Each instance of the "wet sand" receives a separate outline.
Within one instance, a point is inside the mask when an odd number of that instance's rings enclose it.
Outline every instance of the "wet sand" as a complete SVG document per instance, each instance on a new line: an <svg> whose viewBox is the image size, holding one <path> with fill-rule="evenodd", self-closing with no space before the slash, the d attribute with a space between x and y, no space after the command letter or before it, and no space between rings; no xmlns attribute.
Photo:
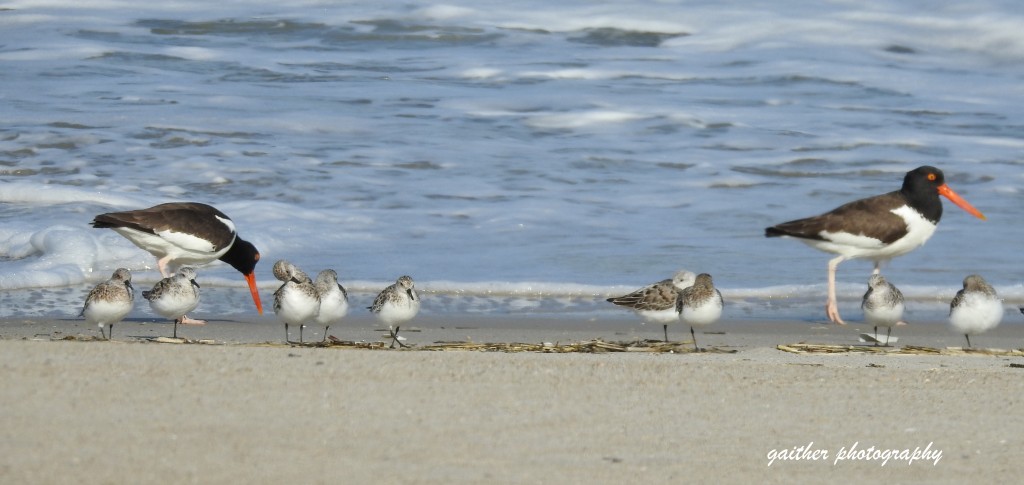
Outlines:
<svg viewBox="0 0 1024 485"><path fill-rule="evenodd" d="M271 316L218 319L203 327L178 327L182 337L214 340L215 345L152 344L144 339L171 334L171 325L153 320L134 320L115 326L113 342L58 339L99 335L79 319L0 319L0 353L4 390L0 397L0 475L5 483L279 483L287 481L302 483L603 483L725 480L731 482L849 481L931 483L989 482L1018 479L1024 438L1024 367L1024 358L965 355L792 354L775 346L799 342L855 344L860 325L839 326L789 321L725 321L697 333L701 346L736 352L575 354L395 351L284 346L284 328ZM601 338L610 342L661 337L661 327L641 326L627 315L620 319L588 320L505 317L422 317L402 332L408 343L423 345L438 341L565 343ZM898 345L961 346L964 341L938 322L897 327ZM972 340L977 347L1024 348L1024 328L1008 312L1002 326ZM340 339L377 341L385 334L370 319L354 317L329 332ZM870 449L930 451L912 463L895 455L883 466L883 454L856 455ZM787 450L803 459L768 461L771 451ZM689 341L688 330L676 326L669 337ZM853 447L853 460L835 458ZM308 340L322 335L310 328Z"/></svg>

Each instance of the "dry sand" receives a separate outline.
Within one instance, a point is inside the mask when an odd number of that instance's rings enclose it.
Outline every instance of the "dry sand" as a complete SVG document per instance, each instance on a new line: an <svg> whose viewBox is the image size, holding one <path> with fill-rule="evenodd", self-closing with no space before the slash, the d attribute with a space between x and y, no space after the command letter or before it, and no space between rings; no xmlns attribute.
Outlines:
<svg viewBox="0 0 1024 485"><path fill-rule="evenodd" d="M723 322L698 335L701 344L737 352L665 354L637 353L575 354L392 351L282 346L283 328L269 316L212 322L204 327L180 327L186 337L216 340L219 345L180 345L145 342L144 337L170 334L170 325L136 320L116 326L114 342L53 340L70 335L89 336L99 333L79 320L11 319L0 321L0 363L3 377L0 410L0 483L496 483L837 482L947 483L1017 481L1024 466L1024 367L1024 358L971 355L801 355L779 351L776 344L804 342L853 344L858 328L791 322ZM410 343L471 339L478 342L570 342L600 337L612 341L660 337L661 328L639 325L627 316L620 321L581 321L516 318L421 318L405 335ZM962 346L962 339L938 323L898 327L899 345ZM834 460L843 448L910 450L929 446L941 460ZM1024 347L1024 329L1009 313L1000 329L974 339L976 347ZM368 319L353 318L329 333L345 339L377 341L381 334ZM768 462L769 452L811 444L819 459ZM689 337L685 329L673 328L669 337Z"/></svg>

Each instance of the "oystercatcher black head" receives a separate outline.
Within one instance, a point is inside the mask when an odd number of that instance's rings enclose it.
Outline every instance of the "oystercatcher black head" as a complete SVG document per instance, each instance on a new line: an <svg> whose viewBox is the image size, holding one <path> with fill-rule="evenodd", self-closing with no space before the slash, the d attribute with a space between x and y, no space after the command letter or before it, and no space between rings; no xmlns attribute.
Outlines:
<svg viewBox="0 0 1024 485"><path fill-rule="evenodd" d="M926 219L936 224L940 221L943 210L939 195L943 196L972 215L984 220L986 217L962 198L945 183L943 172L937 168L929 166L923 166L909 172L905 175L903 185L899 192L906 200L908 205L919 213Z"/></svg>
<svg viewBox="0 0 1024 485"><path fill-rule="evenodd" d="M236 236L235 241L225 254L218 259L228 264L241 273L242 273L249 287L253 300L257 307L259 314L262 314L262 307L256 283L254 270L260 258L260 254L253 244Z"/></svg>

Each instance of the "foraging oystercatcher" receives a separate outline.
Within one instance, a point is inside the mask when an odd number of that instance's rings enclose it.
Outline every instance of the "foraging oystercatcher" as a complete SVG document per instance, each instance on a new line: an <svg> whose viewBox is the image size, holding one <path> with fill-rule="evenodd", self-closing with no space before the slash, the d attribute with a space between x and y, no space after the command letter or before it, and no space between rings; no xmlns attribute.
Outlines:
<svg viewBox="0 0 1024 485"><path fill-rule="evenodd" d="M87 296L83 309L79 316L84 316L88 324L97 324L103 337L108 340L112 339L112 326L124 319L133 307L134 297L130 271L125 268L118 268L110 279L95 286ZM104 335L104 325L108 325L109 333Z"/></svg>
<svg viewBox="0 0 1024 485"><path fill-rule="evenodd" d="M91 222L94 228L111 228L135 244L158 258L157 264L162 276L166 278L171 275L167 265L200 264L208 263L218 259L230 265L244 275L258 311L262 315L262 306L255 280L254 269L261 256L254 246L237 235L235 224L227 215L210 205L192 202L176 202L162 204L146 209L100 214Z"/></svg>
<svg viewBox="0 0 1024 485"><path fill-rule="evenodd" d="M693 327L709 325L717 321L723 312L724 301L719 290L714 287L711 275L704 273L697 275L694 284L680 292L676 302L680 320L684 323L690 325L691 335L693 339L695 351L699 351Z"/></svg>
<svg viewBox="0 0 1024 485"><path fill-rule="evenodd" d="M320 299L313 282L305 272L285 260L279 260L274 264L273 273L277 279L284 282L274 294L274 312L285 325L286 333L286 342L290 342L289 326L293 324L299 325L300 333L300 343L303 343L303 331L305 324L311 322L317 317L320 306Z"/></svg>
<svg viewBox="0 0 1024 485"><path fill-rule="evenodd" d="M896 286L889 282L881 274L873 274L869 279L868 283L869 287L862 299L862 308L866 324L874 326L875 335L874 339L876 347L879 341L877 327L883 326L888 328L885 346L889 346L892 327L900 324L905 307L903 294Z"/></svg>
<svg viewBox="0 0 1024 485"><path fill-rule="evenodd" d="M369 309L378 319L389 326L389 333L392 338L391 349L396 343L401 347L408 347L401 342L398 333L400 326L415 317L420 308L420 300L414 288L414 280L409 276L401 276L397 281L380 292Z"/></svg>
<svg viewBox="0 0 1024 485"><path fill-rule="evenodd" d="M990 285L979 275L969 275L963 281L963 288L957 292L950 305L949 321L952 328L966 337L967 347L971 347L969 336L979 334L994 328L1000 324L1004 312L1001 301L998 297L994 288Z"/></svg>
<svg viewBox="0 0 1024 485"><path fill-rule="evenodd" d="M605 299L609 302L632 309L647 322L663 325L665 343L668 342L667 329L669 323L675 323L679 321L679 315L676 309L677 294L682 290L694 284L696 275L690 271L680 270L670 279L666 279L642 288L623 296Z"/></svg>
<svg viewBox="0 0 1024 485"><path fill-rule="evenodd" d="M943 208L939 195L944 196L969 213L981 219L986 217L946 185L942 171L932 166L923 166L907 173L900 190L847 203L829 212L816 216L783 223L766 229L766 237L792 236L817 249L837 254L828 264L828 297L826 312L829 319L838 324L844 324L839 314L836 298L835 275L837 266L845 260L859 258L872 260L875 264L873 274L879 274L881 263L909 252L924 244L933 234L941 217Z"/></svg>
<svg viewBox="0 0 1024 485"><path fill-rule="evenodd" d="M182 266L175 275L165 278L156 283L151 290L143 291L143 297L148 300L151 307L155 312L163 316L174 320L173 338L177 338L177 328L179 324L205 324L205 321L188 319L185 315L193 310L198 306L200 299L199 290L200 286L196 281L197 274L194 268L187 266Z"/></svg>
<svg viewBox="0 0 1024 485"><path fill-rule="evenodd" d="M320 300L319 312L314 322L325 326L322 342L326 340L329 327L343 318L348 312L349 306L347 292L343 286L338 282L338 276L336 271L332 269L325 269L318 274L314 284Z"/></svg>

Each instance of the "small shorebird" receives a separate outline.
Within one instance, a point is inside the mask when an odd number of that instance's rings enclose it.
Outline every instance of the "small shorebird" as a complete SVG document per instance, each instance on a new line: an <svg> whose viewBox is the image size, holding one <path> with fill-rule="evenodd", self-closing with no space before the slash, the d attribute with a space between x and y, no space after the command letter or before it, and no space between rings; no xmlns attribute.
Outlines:
<svg viewBox="0 0 1024 485"><path fill-rule="evenodd" d="M874 326L875 338L875 345L878 346L878 334L877 327L882 326L888 328L886 344L888 347L892 327L900 324L904 309L904 298L899 289L889 282L881 274L874 274L869 279L868 283L869 287L863 297L861 306L864 313L865 323Z"/></svg>
<svg viewBox="0 0 1024 485"><path fill-rule="evenodd" d="M151 308L157 313L163 316L174 320L174 326L173 337L177 338L177 324L197 324L194 320L185 321L185 315L193 310L198 306L200 297L199 290L200 286L196 281L196 272L194 268L187 266L182 266L175 275L163 279L156 283L151 290L142 292L144 298L148 300ZM205 324L204 320L198 324Z"/></svg>
<svg viewBox="0 0 1024 485"><path fill-rule="evenodd" d="M97 324L103 337L108 340L112 339L112 326L124 319L133 307L134 297L130 271L125 268L118 268L108 280L97 285L91 290L87 297L83 308L79 316L84 316L88 324ZM108 326L110 334L104 335L104 325Z"/></svg>
<svg viewBox="0 0 1024 485"><path fill-rule="evenodd" d="M319 312L314 322L325 326L322 342L326 340L329 327L343 318L348 312L349 307L346 289L338 281L337 272L332 269L325 269L318 274L314 284L320 301Z"/></svg>
<svg viewBox="0 0 1024 485"><path fill-rule="evenodd" d="M96 228L109 228L120 234L137 246L158 258L157 265L163 278L171 276L170 265L205 264L218 259L228 264L244 275L258 311L262 315L262 306L255 280L254 269L261 256L253 245L238 236L233 221L219 210L206 204L191 202L164 203L147 209L107 213L95 216L92 225ZM196 323L186 317L183 323Z"/></svg>
<svg viewBox="0 0 1024 485"><path fill-rule="evenodd" d="M697 275L688 271L680 270L670 279L666 279L639 289L624 296L609 298L605 301L632 309L643 318L645 323L663 324L665 342L668 342L667 330L668 324L679 322L679 314L676 308L677 293L693 284Z"/></svg>
<svg viewBox="0 0 1024 485"><path fill-rule="evenodd" d="M279 260L274 264L273 273L277 279L284 282L274 294L274 312L284 324L286 331L286 342L290 342L289 326L293 324L299 326L300 332L300 344L303 340L303 329L306 323L313 321L317 316L321 303L313 282L306 273L284 260Z"/></svg>
<svg viewBox="0 0 1024 485"><path fill-rule="evenodd" d="M911 251L924 244L934 233L943 211L940 194L969 213L983 220L984 215L968 203L945 184L942 170L928 166L923 166L907 173L900 190L847 203L829 212L816 216L783 223L766 229L766 237L794 237L816 249L837 254L828 264L828 299L825 312L831 322L844 324L838 310L835 285L835 274L838 265L845 260L860 258L874 261L874 274L879 274L881 264Z"/></svg>
<svg viewBox="0 0 1024 485"><path fill-rule="evenodd" d="M721 293L714 287L711 275L703 273L696 276L695 282L691 286L680 291L677 301L677 311L682 322L690 325L691 335L693 339L695 350L699 351L693 327L709 325L717 321L720 317L723 309L724 303Z"/></svg>
<svg viewBox="0 0 1024 485"><path fill-rule="evenodd" d="M951 302L949 320L952 328L966 337L967 347L971 347L969 336L979 334L992 329L999 325L1004 313L1001 301L998 297L994 288L990 285L979 275L969 275L963 281L963 289L959 290Z"/></svg>
<svg viewBox="0 0 1024 485"><path fill-rule="evenodd" d="M391 349L396 343L401 347L407 347L400 340L398 333L401 325L409 321L416 316L420 307L420 300L414 288L414 280L409 276L401 276L397 281L380 292L369 309L376 317L380 321L388 325L390 334L392 338Z"/></svg>

